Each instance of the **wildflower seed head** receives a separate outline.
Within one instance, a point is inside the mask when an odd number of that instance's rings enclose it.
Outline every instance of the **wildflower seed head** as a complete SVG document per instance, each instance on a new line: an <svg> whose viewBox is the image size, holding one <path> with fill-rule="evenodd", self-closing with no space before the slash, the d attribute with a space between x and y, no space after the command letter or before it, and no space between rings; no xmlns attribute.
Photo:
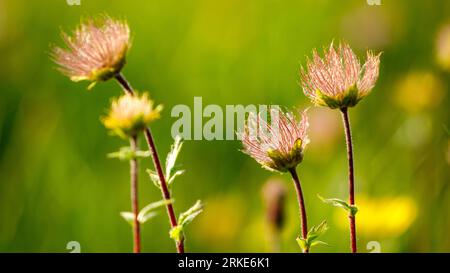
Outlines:
<svg viewBox="0 0 450 273"><path fill-rule="evenodd" d="M362 65L348 44L342 42L336 49L332 43L327 51L325 48L323 58L321 58L316 50L313 50L313 54L312 59L307 59L306 67L302 67L300 73L301 85L306 96L310 98L314 104L321 106L325 106L333 109L338 108L346 108L355 106L359 101L369 94L375 85L378 78L379 72L380 54L376 55L369 51L367 53L367 61Z"/></svg>
<svg viewBox="0 0 450 273"><path fill-rule="evenodd" d="M243 132L241 134L242 142L244 147L243 152L251 156L266 169L273 171L285 172L297 166L302 161L304 149L309 142L306 131L308 126L307 116L305 111L297 115L292 112L284 112L277 108L271 108L269 112L271 120L269 124L262 116L251 113L248 118Z"/></svg>
<svg viewBox="0 0 450 273"><path fill-rule="evenodd" d="M71 36L62 31L62 36L67 48L55 47L52 50L51 57L59 67L59 70L73 81L77 82L84 80L91 81L93 85L97 82L109 80L119 73L123 67L126 61L126 54L131 45L130 38L130 32L128 24L124 21L116 20L106 15L95 19L90 18L84 20L76 29Z"/></svg>
<svg viewBox="0 0 450 273"><path fill-rule="evenodd" d="M135 135L146 128L148 124L160 117L160 113L162 110L162 105L154 106L154 102L149 98L147 93L145 93L141 96L124 95L112 102L111 108L107 116L102 119L102 121L107 129L109 129L118 136L125 138Z"/></svg>

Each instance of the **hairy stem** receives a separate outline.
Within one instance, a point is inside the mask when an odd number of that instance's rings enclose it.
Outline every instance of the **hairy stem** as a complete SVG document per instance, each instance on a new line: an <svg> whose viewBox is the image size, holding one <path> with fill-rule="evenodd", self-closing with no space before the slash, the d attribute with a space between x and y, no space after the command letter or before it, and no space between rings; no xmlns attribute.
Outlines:
<svg viewBox="0 0 450 273"><path fill-rule="evenodd" d="M150 129L146 128L144 131L145 138L151 152L153 161L155 167L160 181L162 194L163 198L167 201L171 200L171 196L166 182L161 164L156 147ZM120 72L115 78L119 83L122 87L125 93L131 95L136 95L133 89L129 83ZM170 222L171 227L173 228L177 226L177 218L176 218L172 203L169 202L166 206ZM177 252L180 253L184 253L184 239L179 240L181 241L176 242Z"/></svg>
<svg viewBox="0 0 450 273"><path fill-rule="evenodd" d="M353 152L353 148L351 132L350 123L348 115L348 108L342 108L341 110L345 131L347 151L348 163L348 175L349 179L348 183L349 191L349 204L353 206L355 204L354 189L354 173ZM352 253L357 253L356 233L356 229L355 216L349 213L350 234L351 248Z"/></svg>
<svg viewBox="0 0 450 273"><path fill-rule="evenodd" d="M307 237L308 230L307 225L307 220L305 204L302 191L301 185L295 168L290 168L289 171L292 177L296 191L299 205L300 220L301 222L302 239L306 239ZM305 249L304 252L307 253L309 252L309 249Z"/></svg>
<svg viewBox="0 0 450 273"><path fill-rule="evenodd" d="M132 211L134 216L133 223L133 236L134 248L133 246L134 253L140 253L141 249L140 240L140 225L138 219L139 210L138 203L138 167L137 158L132 158L130 161L130 183L131 201ZM137 150L137 136L132 136L130 139L130 145L132 150L135 151Z"/></svg>

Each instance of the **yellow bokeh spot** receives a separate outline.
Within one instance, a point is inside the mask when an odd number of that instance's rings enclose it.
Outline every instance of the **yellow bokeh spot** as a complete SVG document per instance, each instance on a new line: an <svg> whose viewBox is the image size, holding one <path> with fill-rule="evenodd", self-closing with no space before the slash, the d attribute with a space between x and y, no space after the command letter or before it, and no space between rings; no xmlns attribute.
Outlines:
<svg viewBox="0 0 450 273"><path fill-rule="evenodd" d="M209 245L215 247L219 250L228 248L234 244L240 231L244 217L244 205L241 199L236 196L219 196L205 201L206 207L204 211L196 220L196 228L192 230L192 235L197 240Z"/></svg>
<svg viewBox="0 0 450 273"><path fill-rule="evenodd" d="M410 73L398 82L395 88L395 103L407 111L413 113L431 109L439 105L443 98L444 94L444 89L442 81L432 72L423 71Z"/></svg>
<svg viewBox="0 0 450 273"><path fill-rule="evenodd" d="M415 201L411 198L404 196L396 197L371 198L364 196L357 196L356 200L356 204L358 208L358 212L356 216L357 232L359 236L382 238L388 238L398 236L404 233L411 225L417 217L417 207ZM348 229L348 222L347 213L343 210L336 210L334 219L340 228L344 229Z"/></svg>

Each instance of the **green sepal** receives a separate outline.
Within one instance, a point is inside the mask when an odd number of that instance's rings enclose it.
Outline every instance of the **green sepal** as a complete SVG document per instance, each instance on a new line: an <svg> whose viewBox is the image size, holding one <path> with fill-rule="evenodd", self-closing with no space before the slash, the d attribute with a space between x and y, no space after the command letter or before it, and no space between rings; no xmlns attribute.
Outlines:
<svg viewBox="0 0 450 273"><path fill-rule="evenodd" d="M303 148L302 146L303 142L299 137L295 142L291 150L286 155L277 150L269 150L267 153L268 157L273 161L267 164L266 168L277 171L281 172L285 172L290 169L294 168L299 164L300 164L303 159Z"/></svg>
<svg viewBox="0 0 450 273"><path fill-rule="evenodd" d="M333 97L327 95L319 90L316 90L316 94L317 98L315 103L321 106L326 106L332 109L339 109L352 107L356 105L363 97L359 95L359 92L355 84L342 94Z"/></svg>

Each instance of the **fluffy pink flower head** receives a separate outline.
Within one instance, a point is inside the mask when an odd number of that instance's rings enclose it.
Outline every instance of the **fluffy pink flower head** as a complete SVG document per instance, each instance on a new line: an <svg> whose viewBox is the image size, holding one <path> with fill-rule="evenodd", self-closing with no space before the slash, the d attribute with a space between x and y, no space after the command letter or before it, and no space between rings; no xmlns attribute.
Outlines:
<svg viewBox="0 0 450 273"><path fill-rule="evenodd" d="M367 61L362 65L348 44L340 43L336 50L332 42L328 50L325 49L323 58L321 58L316 50L313 51L312 60L307 59L306 69L302 67L300 73L301 85L305 94L317 105L329 107L333 109L338 108L346 108L355 106L361 99L368 95L374 86L378 78L379 72L380 54L374 55L371 51L367 51Z"/></svg>
<svg viewBox="0 0 450 273"><path fill-rule="evenodd" d="M74 81L88 80L94 83L108 80L118 74L123 67L126 61L126 54L131 44L130 39L130 31L126 22L113 19L106 15L96 19L86 19L78 27L71 36L63 32L62 36L66 44L67 48L54 47L51 54L53 59L58 65L60 71Z"/></svg>
<svg viewBox="0 0 450 273"><path fill-rule="evenodd" d="M270 108L270 123L260 115L254 113L250 113L245 126L244 131L240 134L244 148L243 152L251 156L266 169L274 171L286 172L290 169L294 168L302 161L304 149L309 141L306 133L308 126L306 111L298 114L297 115L291 112L284 112L277 108Z"/></svg>

